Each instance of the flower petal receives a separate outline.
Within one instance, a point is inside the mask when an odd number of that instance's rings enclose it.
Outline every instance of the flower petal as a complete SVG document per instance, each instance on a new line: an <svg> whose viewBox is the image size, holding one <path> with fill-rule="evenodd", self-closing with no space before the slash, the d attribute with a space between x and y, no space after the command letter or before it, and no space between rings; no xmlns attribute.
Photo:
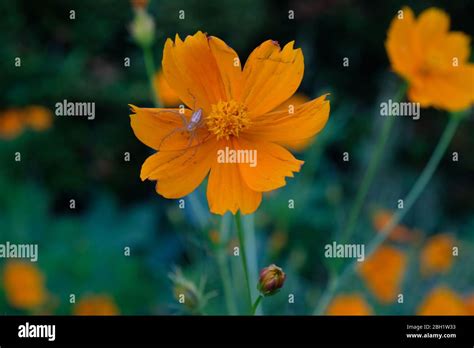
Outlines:
<svg viewBox="0 0 474 348"><path fill-rule="evenodd" d="M209 46L214 56L220 72L224 84L227 100L239 100L242 86L242 72L239 58L236 52L223 41L216 37L212 36L208 38Z"/></svg>
<svg viewBox="0 0 474 348"><path fill-rule="evenodd" d="M216 141L212 139L200 145L189 148L184 151L160 151L147 158L142 167L140 176L142 180L157 180L156 189L158 193L166 198L179 198L185 196L195 190L201 183L207 175L211 167L214 157L209 154L215 151Z"/></svg>
<svg viewBox="0 0 474 348"><path fill-rule="evenodd" d="M290 42L281 51L279 45L274 41L268 40L255 49L248 58L243 71L243 86L241 100L248 108L251 115L257 116L269 112L292 96L299 86L303 77L304 69L304 59L301 49L293 49L294 41Z"/></svg>
<svg viewBox="0 0 474 348"><path fill-rule="evenodd" d="M261 203L262 193L251 190L242 178L239 168L239 164L235 163L218 163L215 156L209 177L207 191L207 197L209 204L210 211L216 214L222 215L229 210L234 214L239 210L244 214L248 214L253 213ZM227 147L233 148L231 142L225 141L221 141L217 148L220 149Z"/></svg>
<svg viewBox="0 0 474 348"><path fill-rule="evenodd" d="M459 111L468 108L474 101L474 64L465 64L460 66L451 68L449 72L445 71L437 74L427 76L415 85L412 85L408 92L408 96L411 101L418 102L424 107L433 106L451 111Z"/></svg>
<svg viewBox="0 0 474 348"><path fill-rule="evenodd" d="M421 47L422 51L426 51L430 49L432 45L436 45L440 40L442 40L447 33L449 29L450 21L449 17L446 12L440 9L436 8L429 8L421 13L418 18L416 28L418 40L418 43Z"/></svg>
<svg viewBox="0 0 474 348"><path fill-rule="evenodd" d="M443 43L443 49L447 54L449 58L449 62L452 63L453 58L457 58L460 65L461 64L467 62L469 58L470 52L470 37L462 32L451 32L445 36Z"/></svg>
<svg viewBox="0 0 474 348"><path fill-rule="evenodd" d="M326 98L327 94L322 96L304 104L296 106L292 115L289 110L284 110L272 112L253 119L251 128L245 132L245 136L270 142L274 142L291 147L294 147L306 141L322 130L326 124L329 116L330 104Z"/></svg>
<svg viewBox="0 0 474 348"><path fill-rule="evenodd" d="M179 131L184 127L184 121L182 117L189 119L191 115L191 110L185 109L184 115L180 114L178 109L141 108L132 105L131 107L134 114L130 115L131 122L131 126L137 138L146 145L156 150L174 150L183 149L189 146L189 135ZM202 140L202 135L205 131L202 127L198 132Z"/></svg>
<svg viewBox="0 0 474 348"><path fill-rule="evenodd" d="M414 40L415 32L415 21L413 11L407 7L402 8L403 14L403 18L395 17L392 21L388 33L385 45L391 64L393 70L408 79L409 79L416 70L418 65L421 60L421 56L417 50Z"/></svg>
<svg viewBox="0 0 474 348"><path fill-rule="evenodd" d="M216 103L220 100L226 100L226 89L220 70L210 46L208 37L199 30L194 36L187 36L183 42L177 34L174 43L170 38L166 41L163 54L162 69L170 86L178 95L181 100L189 107L193 109L200 108L209 113L211 105Z"/></svg>
<svg viewBox="0 0 474 348"><path fill-rule="evenodd" d="M296 159L291 153L279 145L263 141L248 140L241 136L239 139L234 140L234 147L237 151L241 150L254 151L255 155L255 162L251 164L249 163L240 163L239 168L242 177L250 189L260 192L264 192L273 190L286 185L285 177L293 177L293 172L299 172L301 167L304 162Z"/></svg>
<svg viewBox="0 0 474 348"><path fill-rule="evenodd" d="M395 301L398 293L399 294L407 264L407 257L405 253L392 246L382 245L368 258L359 264L357 270L360 275L365 282L368 288L381 303L389 303Z"/></svg>

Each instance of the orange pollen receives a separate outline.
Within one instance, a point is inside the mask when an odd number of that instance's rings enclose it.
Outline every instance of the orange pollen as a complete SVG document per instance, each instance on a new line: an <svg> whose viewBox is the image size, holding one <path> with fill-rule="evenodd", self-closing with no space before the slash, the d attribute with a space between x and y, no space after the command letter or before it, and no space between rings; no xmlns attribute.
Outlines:
<svg viewBox="0 0 474 348"><path fill-rule="evenodd" d="M230 136L234 136L238 137L240 132L248 127L251 123L247 113L247 108L241 103L231 100L229 101L220 101L216 104L213 104L210 114L206 117L206 122L208 129L211 133L215 134L218 140L224 138L228 140Z"/></svg>

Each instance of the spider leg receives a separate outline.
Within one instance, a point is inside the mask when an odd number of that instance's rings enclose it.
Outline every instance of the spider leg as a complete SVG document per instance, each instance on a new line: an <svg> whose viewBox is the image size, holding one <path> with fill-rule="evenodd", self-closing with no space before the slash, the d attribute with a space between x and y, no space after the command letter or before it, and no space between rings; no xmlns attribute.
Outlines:
<svg viewBox="0 0 474 348"><path fill-rule="evenodd" d="M159 111L159 112L172 113L177 115L180 116L181 119L183 123L183 128L184 128L188 125L188 121L184 115L182 113L174 111L168 110Z"/></svg>
<svg viewBox="0 0 474 348"><path fill-rule="evenodd" d="M159 151L160 150L162 145L164 141L170 137L178 132L185 131L186 131L186 127L179 127L177 128L176 128L163 137L160 142L159 146L157 150Z"/></svg>

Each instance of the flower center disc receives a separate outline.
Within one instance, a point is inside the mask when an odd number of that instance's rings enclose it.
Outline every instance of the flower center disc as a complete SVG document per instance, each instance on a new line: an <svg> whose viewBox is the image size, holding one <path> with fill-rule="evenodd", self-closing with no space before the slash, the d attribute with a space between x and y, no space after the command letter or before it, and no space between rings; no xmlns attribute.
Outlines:
<svg viewBox="0 0 474 348"><path fill-rule="evenodd" d="M206 117L206 122L208 129L211 133L215 134L218 140L224 138L228 140L231 136L239 136L239 133L250 125L250 120L247 113L247 108L241 103L231 100L229 101L220 101L216 104L213 104L210 114Z"/></svg>

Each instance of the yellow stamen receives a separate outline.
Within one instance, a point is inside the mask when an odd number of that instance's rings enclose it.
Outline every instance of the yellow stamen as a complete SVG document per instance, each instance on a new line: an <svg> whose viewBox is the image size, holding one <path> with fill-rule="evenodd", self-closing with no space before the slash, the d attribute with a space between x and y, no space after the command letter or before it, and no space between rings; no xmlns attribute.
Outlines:
<svg viewBox="0 0 474 348"><path fill-rule="evenodd" d="M229 101L220 101L216 104L213 104L211 112L206 119L206 123L210 132L215 134L218 140L222 138L229 139L231 135L238 137L240 132L251 124L247 112L247 108L242 104L233 100Z"/></svg>

